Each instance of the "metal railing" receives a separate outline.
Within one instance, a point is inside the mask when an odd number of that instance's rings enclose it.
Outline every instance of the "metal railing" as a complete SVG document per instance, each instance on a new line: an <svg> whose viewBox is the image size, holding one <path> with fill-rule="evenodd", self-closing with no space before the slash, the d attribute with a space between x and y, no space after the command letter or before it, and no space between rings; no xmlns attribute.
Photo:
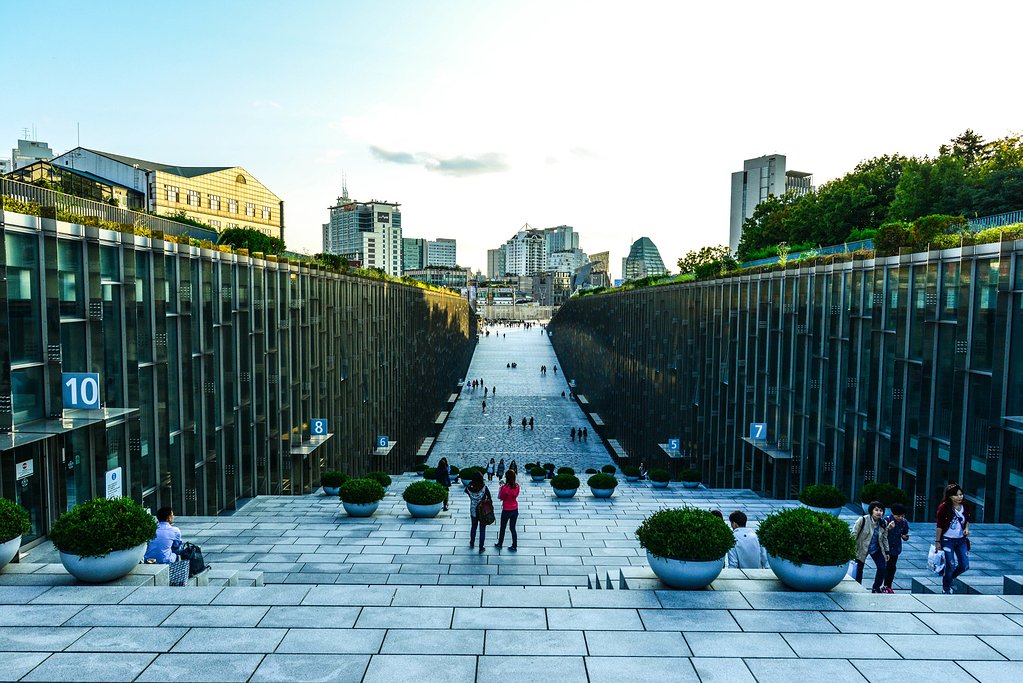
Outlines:
<svg viewBox="0 0 1023 683"><path fill-rule="evenodd" d="M1023 210L1014 211L967 220L972 231L977 232L985 229L1003 226L1023 222Z"/></svg>
<svg viewBox="0 0 1023 683"><path fill-rule="evenodd" d="M140 212L118 207L6 178L0 178L0 195L24 202L32 203L57 210L130 226L145 228L151 231L160 231L165 234L177 236L184 235L197 239L216 242L218 235L214 230L205 229Z"/></svg>
<svg viewBox="0 0 1023 683"><path fill-rule="evenodd" d="M861 250L870 250L874 249L874 243L872 239L866 239L842 244L797 252L787 254L786 260L792 261L812 255L816 256L820 256L843 253L849 253ZM771 257L753 260L742 263L742 268L747 268L751 267L776 263L780 261L780 256Z"/></svg>

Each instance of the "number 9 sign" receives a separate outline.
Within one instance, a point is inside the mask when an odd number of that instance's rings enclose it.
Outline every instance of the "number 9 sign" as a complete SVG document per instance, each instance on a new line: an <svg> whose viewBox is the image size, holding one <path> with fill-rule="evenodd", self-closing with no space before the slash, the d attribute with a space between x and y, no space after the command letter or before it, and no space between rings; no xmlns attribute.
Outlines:
<svg viewBox="0 0 1023 683"><path fill-rule="evenodd" d="M311 436L326 436L328 432L328 423L327 419L312 419L310 422L310 432Z"/></svg>

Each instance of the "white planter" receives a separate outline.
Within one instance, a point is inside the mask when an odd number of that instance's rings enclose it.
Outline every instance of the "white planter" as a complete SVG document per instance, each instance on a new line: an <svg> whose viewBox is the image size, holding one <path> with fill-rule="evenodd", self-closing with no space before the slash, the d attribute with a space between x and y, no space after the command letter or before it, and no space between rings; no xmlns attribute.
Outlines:
<svg viewBox="0 0 1023 683"><path fill-rule="evenodd" d="M138 565L145 555L147 544L143 543L133 548L112 552L104 556L92 557L84 557L60 551L61 562L67 571L80 581L91 583L102 583L112 581L128 574Z"/></svg>
<svg viewBox="0 0 1023 683"><path fill-rule="evenodd" d="M546 479L546 475L530 475L533 482L544 482Z"/></svg>
<svg viewBox="0 0 1023 683"><path fill-rule="evenodd" d="M695 489L700 488L701 482L682 482L682 486L687 489Z"/></svg>
<svg viewBox="0 0 1023 683"><path fill-rule="evenodd" d="M352 517L367 517L372 516L379 506L380 501L374 501L370 503L351 503L343 501L341 502L347 514Z"/></svg>
<svg viewBox="0 0 1023 683"><path fill-rule="evenodd" d="M406 502L407 509L412 517L419 518L432 518L437 516L443 509L443 502L430 505L422 505Z"/></svg>
<svg viewBox="0 0 1023 683"><path fill-rule="evenodd" d="M552 487L553 492L557 498L569 498L573 497L576 493L578 489L577 488L569 489L560 489Z"/></svg>
<svg viewBox="0 0 1023 683"><path fill-rule="evenodd" d="M339 495L340 487L330 487L324 486L323 489L324 495L337 497Z"/></svg>
<svg viewBox="0 0 1023 683"><path fill-rule="evenodd" d="M595 488L591 487L591 491L592 495L596 498L610 498L614 492L614 488L605 489L601 488Z"/></svg>
<svg viewBox="0 0 1023 683"><path fill-rule="evenodd" d="M831 508L827 508L811 506L800 502L800 505L814 511L819 512L830 514L835 516L839 516L842 509L841 507Z"/></svg>
<svg viewBox="0 0 1023 683"><path fill-rule="evenodd" d="M790 588L800 591L825 592L829 591L839 584L845 576L848 568L848 563L832 566L826 566L807 564L798 565L788 560L768 554L768 560L771 568L781 581Z"/></svg>
<svg viewBox="0 0 1023 683"><path fill-rule="evenodd" d="M638 475L636 476L627 476L625 477L627 482L634 482L639 481L639 477Z"/></svg>
<svg viewBox="0 0 1023 683"><path fill-rule="evenodd" d="M664 489L668 487L669 482L665 481L666 482L661 482L651 481L650 484L652 488L660 489Z"/></svg>
<svg viewBox="0 0 1023 683"><path fill-rule="evenodd" d="M666 584L675 588L686 589L704 589L720 575L724 565L724 555L721 559L709 561L689 561L666 558L655 555L647 551L647 560L654 573Z"/></svg>
<svg viewBox="0 0 1023 683"><path fill-rule="evenodd" d="M1 568L11 561L17 553L20 547L22 537L20 535L4 543L0 544L0 568Z"/></svg>

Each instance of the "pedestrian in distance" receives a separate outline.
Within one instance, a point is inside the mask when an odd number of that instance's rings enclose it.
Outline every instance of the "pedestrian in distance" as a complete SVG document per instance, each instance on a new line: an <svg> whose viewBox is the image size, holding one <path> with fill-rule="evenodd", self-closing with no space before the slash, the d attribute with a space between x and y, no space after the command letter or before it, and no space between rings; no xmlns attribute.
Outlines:
<svg viewBox="0 0 1023 683"><path fill-rule="evenodd" d="M493 386L491 389L491 394L492 396L496 396L496 386Z"/></svg>
<svg viewBox="0 0 1023 683"><path fill-rule="evenodd" d="M492 481L495 473L496 466L495 459L491 458L486 468L487 473L488 481Z"/></svg>
<svg viewBox="0 0 1023 683"><path fill-rule="evenodd" d="M517 465L516 460L512 459L509 464L508 469L509 472L513 471L517 473Z"/></svg>
<svg viewBox="0 0 1023 683"><path fill-rule="evenodd" d="M890 514L882 519L882 524L887 531L889 543L889 556L886 568L885 577L882 587L882 591L890 594L894 593L892 586L897 568L897 563L902 550L902 543L909 540L910 532L909 524L905 517L905 507L901 504L895 503L891 506Z"/></svg>
<svg viewBox="0 0 1023 683"><path fill-rule="evenodd" d="M488 396L489 392L489 388L488 387L484 387L484 393L485 397Z"/></svg>
<svg viewBox="0 0 1023 683"><path fill-rule="evenodd" d="M572 442L574 442L575 441L576 431L574 427L572 427L570 431L570 437Z"/></svg>
<svg viewBox="0 0 1023 683"><path fill-rule="evenodd" d="M557 374L558 370L556 365L554 365L553 368L553 372L556 376Z"/></svg>
<svg viewBox="0 0 1023 683"><path fill-rule="evenodd" d="M561 397L564 398L566 397L566 395L565 391L562 391L561 393Z"/></svg>
<svg viewBox="0 0 1023 683"><path fill-rule="evenodd" d="M526 417L523 417L522 420L522 428L524 432L525 430L527 425L527 421Z"/></svg>
<svg viewBox="0 0 1023 683"><path fill-rule="evenodd" d="M486 400L482 401L482 413L485 414L486 409L487 405Z"/></svg>
<svg viewBox="0 0 1023 683"><path fill-rule="evenodd" d="M584 426L583 429L583 437L585 442L588 442L588 428Z"/></svg>
<svg viewBox="0 0 1023 683"><path fill-rule="evenodd" d="M485 499L491 497L490 492L484 481L482 473L478 470L473 472L470 482L465 491L470 500L470 514L471 518L470 541L469 547L474 548L477 528L479 532L479 554L485 553L485 525L480 523L477 513L478 505Z"/></svg>
<svg viewBox="0 0 1023 683"><path fill-rule="evenodd" d="M531 431L534 429L534 418L531 416L529 419L529 427Z"/></svg>
<svg viewBox="0 0 1023 683"><path fill-rule="evenodd" d="M505 461L502 457L497 464L496 472L499 482L503 482L506 469Z"/></svg>
<svg viewBox="0 0 1023 683"><path fill-rule="evenodd" d="M879 501L872 501L868 506L868 513L860 517L855 524L852 532L856 542L856 581L862 583L863 572L865 561L868 556L875 562L876 572L872 587L872 593L880 593L881 586L884 580L889 554L888 534L881 522L885 509Z"/></svg>
<svg viewBox="0 0 1023 683"><path fill-rule="evenodd" d="M502 503L499 538L494 548L501 549L504 543L506 526L510 526L511 536L511 545L508 550L514 553L517 549L517 538L516 525L519 508L517 500L519 489L514 471L508 471L507 476L507 481L500 487L498 496Z"/></svg>
<svg viewBox="0 0 1023 683"><path fill-rule="evenodd" d="M726 566L730 568L745 569L753 568L758 569L768 567L767 555L760 543L757 534L751 529L746 528L747 520L746 514L738 510L729 514L729 520L736 542L734 547L726 554Z"/></svg>
<svg viewBox="0 0 1023 683"><path fill-rule="evenodd" d="M950 483L945 490L942 503L938 506L935 549L944 553L945 565L943 576L943 593L950 594L954 592L953 585L954 579L969 569L970 529L971 513L964 503L964 491L957 483Z"/></svg>
<svg viewBox="0 0 1023 683"><path fill-rule="evenodd" d="M445 498L443 506L443 511L448 511L449 491L451 485L450 474L450 470L447 458L443 457L438 464L436 471L436 481L445 488Z"/></svg>
<svg viewBox="0 0 1023 683"><path fill-rule="evenodd" d="M507 423L508 428L510 429L512 426L512 417L509 415Z"/></svg>

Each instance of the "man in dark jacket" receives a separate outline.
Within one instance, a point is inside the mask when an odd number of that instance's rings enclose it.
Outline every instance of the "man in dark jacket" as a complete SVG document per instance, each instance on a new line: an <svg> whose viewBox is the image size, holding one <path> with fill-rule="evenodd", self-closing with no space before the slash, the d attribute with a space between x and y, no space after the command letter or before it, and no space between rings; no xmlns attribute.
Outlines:
<svg viewBox="0 0 1023 683"><path fill-rule="evenodd" d="M898 558L901 553L903 541L908 541L910 532L909 524L905 517L905 507L897 502L891 505L890 514L882 518L882 525L887 531L889 543L889 557L886 567L885 576L881 590L887 593L894 593L892 586L896 571Z"/></svg>

